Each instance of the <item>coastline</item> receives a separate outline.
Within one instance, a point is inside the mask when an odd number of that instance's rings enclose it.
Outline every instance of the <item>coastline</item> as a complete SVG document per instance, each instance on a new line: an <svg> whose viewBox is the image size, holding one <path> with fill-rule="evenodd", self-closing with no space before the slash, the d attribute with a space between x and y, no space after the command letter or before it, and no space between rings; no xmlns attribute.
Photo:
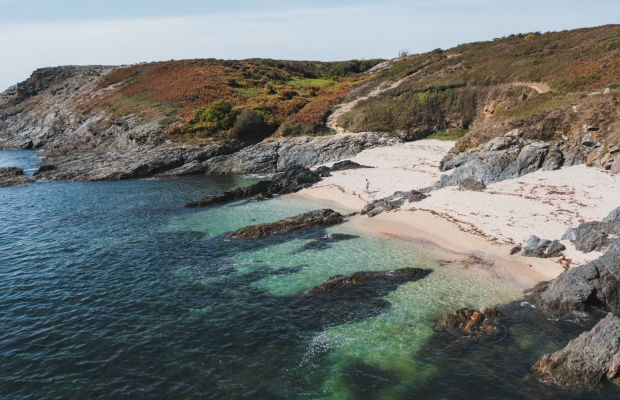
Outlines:
<svg viewBox="0 0 620 400"><path fill-rule="evenodd" d="M565 270L557 259L543 259L508 255L512 246L491 241L479 235L465 231L455 223L426 210L398 210L384 213L372 218L360 215L350 218L348 223L355 228L371 234L405 242L446 263L458 263L470 267L476 265L485 271L491 278L522 290L529 289L541 281L554 279ZM290 196L299 197L342 210L354 212L362 209L366 202L355 195L343 193L342 189L335 186L324 186L306 189Z"/></svg>
<svg viewBox="0 0 620 400"><path fill-rule="evenodd" d="M543 259L510 254L510 250L517 244L524 244L532 234L548 240L559 240L567 228L592 220L600 220L617 207L616 193L620 192L620 178L595 168L580 165L552 171L537 171L520 177L491 184L484 191L478 192L461 190L457 187L447 187L431 192L427 198L415 203L406 203L397 211L385 212L371 218L359 215L350 218L349 224L372 234L408 241L443 258L449 252L462 262L470 262L466 258L477 257L494 278L528 289L542 281L554 279L567 268L585 264L601 256L599 252L582 253L568 240L561 241L566 247L564 257ZM358 212L371 201L388 196L399 190L419 189L433 185L442 174L438 164L453 146L453 141L423 140L387 147L373 148L361 152L351 160L369 168L333 172L320 183L290 196L296 196L347 212ZM367 177L371 183L370 194L364 193L363 184Z"/></svg>

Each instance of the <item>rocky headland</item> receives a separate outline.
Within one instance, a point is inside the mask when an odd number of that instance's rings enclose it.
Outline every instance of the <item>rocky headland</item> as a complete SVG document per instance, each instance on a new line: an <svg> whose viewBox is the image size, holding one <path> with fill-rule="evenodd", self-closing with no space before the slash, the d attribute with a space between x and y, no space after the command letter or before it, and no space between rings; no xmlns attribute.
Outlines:
<svg viewBox="0 0 620 400"><path fill-rule="evenodd" d="M16 185L28 184L34 182L33 180L23 175L23 169L14 167L5 167L0 169L0 187Z"/></svg>

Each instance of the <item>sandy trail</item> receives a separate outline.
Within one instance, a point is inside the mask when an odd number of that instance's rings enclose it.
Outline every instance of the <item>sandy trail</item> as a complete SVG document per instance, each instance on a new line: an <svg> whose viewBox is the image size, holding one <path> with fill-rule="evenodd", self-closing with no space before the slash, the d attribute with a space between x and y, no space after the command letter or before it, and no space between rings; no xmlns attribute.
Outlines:
<svg viewBox="0 0 620 400"><path fill-rule="evenodd" d="M613 175L599 169L583 166L563 167L556 171L538 171L519 178L490 184L484 192L462 191L455 187L448 187L432 192L428 198L419 202L403 205L402 210L385 215L398 215L397 219L410 217L412 211L425 213L449 222L441 229L449 236L445 226L452 226L452 230L463 232L476 236L498 247L496 254L507 256L510 246L525 242L531 234L550 240L559 239L567 228L587 221L600 220L620 205L620 175ZM368 149L351 160L375 168L335 172L314 188L304 190L299 194L323 201L331 201L352 210L359 210L365 203L390 195L399 190L420 189L434 184L442 174L438 168L440 160L455 143L432 140L424 140L391 147ZM584 254L576 251L570 242L563 242L567 248L566 255L576 266L599 257L598 253ZM371 182L371 195L363 193L366 177ZM379 216L372 220L387 218Z"/></svg>
<svg viewBox="0 0 620 400"><path fill-rule="evenodd" d="M545 83L527 82L516 82L512 84L515 86L525 86L530 88L536 91L537 93L541 94L546 93L550 91L550 89L549 85Z"/></svg>

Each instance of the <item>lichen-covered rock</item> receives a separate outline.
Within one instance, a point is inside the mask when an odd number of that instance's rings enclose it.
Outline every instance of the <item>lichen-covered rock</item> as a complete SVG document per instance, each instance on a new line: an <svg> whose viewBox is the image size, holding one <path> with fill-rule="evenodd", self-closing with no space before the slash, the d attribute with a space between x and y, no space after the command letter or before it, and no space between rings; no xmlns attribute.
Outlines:
<svg viewBox="0 0 620 400"><path fill-rule="evenodd" d="M320 176L314 172L306 168L298 167L293 167L284 173L274 176L271 181L260 181L252 185L231 190L218 195L206 196L195 202L188 203L184 206L190 208L203 207L228 202L236 199L247 198L260 195L264 196L273 195L279 195L293 193L308 187L322 180Z"/></svg>
<svg viewBox="0 0 620 400"><path fill-rule="evenodd" d="M254 225L242 228L236 231L229 233L228 236L240 239L253 239L269 235L294 231L302 229L307 229L319 226L332 226L343 222L343 216L339 213L330 209L322 209L313 211L271 223L266 223Z"/></svg>
<svg viewBox="0 0 620 400"><path fill-rule="evenodd" d="M563 349L554 353L544 355L536 364L533 374L546 384L570 388L583 388L592 387L606 381L620 386L620 319L610 313L603 319L590 331L584 333L572 341Z"/></svg>
<svg viewBox="0 0 620 400"><path fill-rule="evenodd" d="M356 272L348 275L337 275L331 277L320 285L314 287L307 292L309 294L328 294L344 292L364 287L366 289L371 290L372 283L378 283L382 284L389 283L398 284L423 278L429 272L419 268L409 268L386 271Z"/></svg>
<svg viewBox="0 0 620 400"><path fill-rule="evenodd" d="M567 248L558 241L542 240L536 236L532 235L528 240L523 251L523 256L528 257L544 258L557 257L561 256L562 252Z"/></svg>
<svg viewBox="0 0 620 400"><path fill-rule="evenodd" d="M10 186L15 185L28 184L34 182L34 181L27 177L23 175L23 169L14 167L5 167L0 169L0 187Z"/></svg>
<svg viewBox="0 0 620 400"><path fill-rule="evenodd" d="M389 211L397 209L404 205L407 202L417 202L424 199L428 196L416 190L412 190L408 192L396 192L391 196L382 199L376 200L367 205L362 209L361 214L371 217L375 216L385 211Z"/></svg>

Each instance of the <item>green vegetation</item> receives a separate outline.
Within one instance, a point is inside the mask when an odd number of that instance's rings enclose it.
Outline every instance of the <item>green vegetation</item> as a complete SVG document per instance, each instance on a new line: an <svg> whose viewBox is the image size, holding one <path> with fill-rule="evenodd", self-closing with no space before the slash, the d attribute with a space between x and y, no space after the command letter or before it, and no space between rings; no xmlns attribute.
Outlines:
<svg viewBox="0 0 620 400"><path fill-rule="evenodd" d="M470 129L466 129L456 128L452 127L454 128L450 128L436 132L428 136L426 139L432 139L446 141L457 141L470 131Z"/></svg>
<svg viewBox="0 0 620 400"><path fill-rule="evenodd" d="M258 111L253 109L245 109L240 112L235 121L233 126L232 133L236 139L244 141L259 141L273 132L271 132L268 125L265 121L264 115Z"/></svg>
<svg viewBox="0 0 620 400"><path fill-rule="evenodd" d="M230 129L233 125L235 121L236 115L230 102L224 100L220 100L213 103L213 104L200 114L200 121L210 123L217 131L224 131Z"/></svg>
<svg viewBox="0 0 620 400"><path fill-rule="evenodd" d="M386 60L382 59L374 59L370 60L353 60L338 62L334 63L330 68L327 74L328 77L343 77L348 76L353 74L362 73L367 71L378 64Z"/></svg>

